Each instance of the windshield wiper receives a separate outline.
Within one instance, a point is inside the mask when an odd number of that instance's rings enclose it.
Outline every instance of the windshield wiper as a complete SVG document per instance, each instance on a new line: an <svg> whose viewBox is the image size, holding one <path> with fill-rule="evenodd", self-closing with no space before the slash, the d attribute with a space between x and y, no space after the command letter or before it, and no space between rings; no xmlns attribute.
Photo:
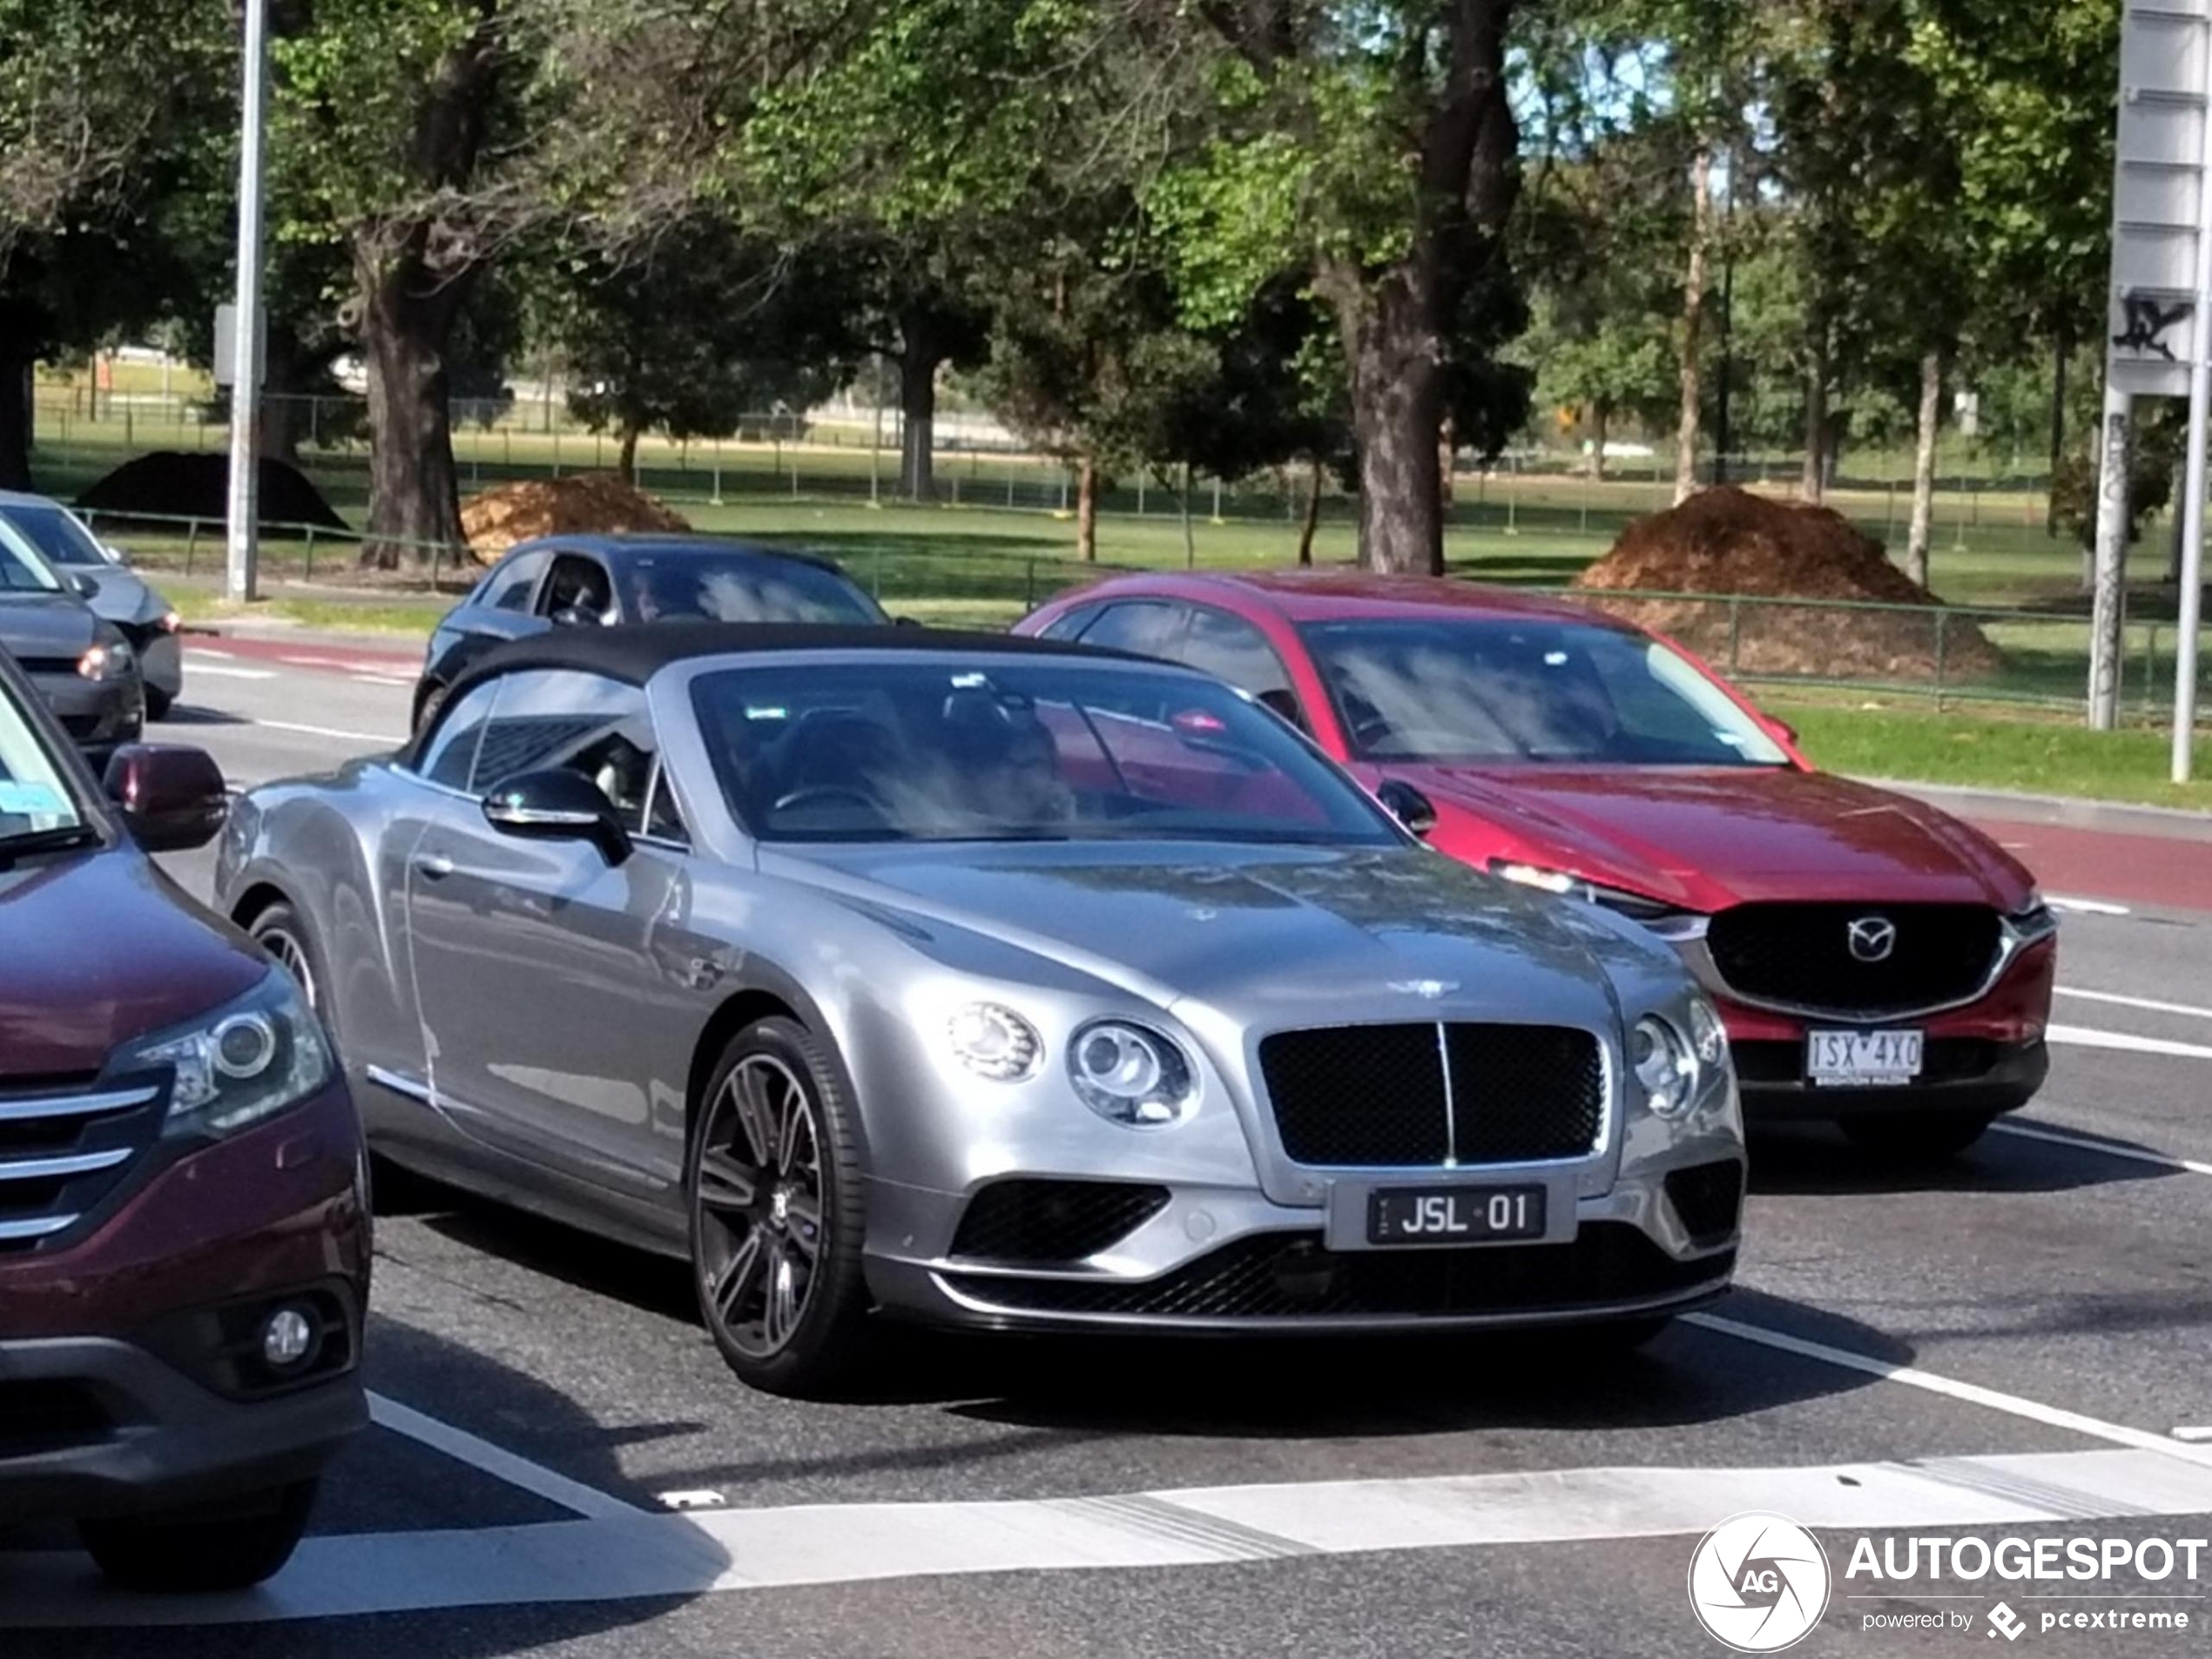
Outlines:
<svg viewBox="0 0 2212 1659"><path fill-rule="evenodd" d="M0 838L0 867L9 866L23 856L74 848L98 842L99 835L90 824L78 824L26 832Z"/></svg>

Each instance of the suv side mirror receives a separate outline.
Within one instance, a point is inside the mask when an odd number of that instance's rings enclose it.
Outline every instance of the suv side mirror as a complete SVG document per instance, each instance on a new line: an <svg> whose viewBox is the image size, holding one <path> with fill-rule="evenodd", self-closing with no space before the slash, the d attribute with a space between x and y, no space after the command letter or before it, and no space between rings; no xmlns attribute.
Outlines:
<svg viewBox="0 0 2212 1659"><path fill-rule="evenodd" d="M125 822L136 842L147 852L183 851L204 846L219 832L227 816L228 798L222 775L214 760L200 749L180 745L126 745L116 750L104 773L105 791L119 807Z"/></svg>
<svg viewBox="0 0 2212 1659"><path fill-rule="evenodd" d="M96 597L99 591L98 581L78 570L70 570L62 573L72 592L80 598L90 599Z"/></svg>
<svg viewBox="0 0 2212 1659"><path fill-rule="evenodd" d="M1762 715L1761 718L1770 734L1784 743L1794 747L1798 743L1798 734L1794 725L1770 715Z"/></svg>
<svg viewBox="0 0 2212 1659"><path fill-rule="evenodd" d="M554 840L586 840L596 846L610 866L623 863L631 853L631 840L612 803L594 782L575 771L546 769L519 773L501 781L484 797L481 806L487 821L503 833L523 839Z"/></svg>
<svg viewBox="0 0 2212 1659"><path fill-rule="evenodd" d="M1385 779L1375 790L1377 799L1415 836L1426 837L1433 828L1438 819L1434 806L1425 794L1410 784L1398 779Z"/></svg>
<svg viewBox="0 0 2212 1659"><path fill-rule="evenodd" d="M1263 691L1256 694L1256 701L1302 732L1309 732L1303 710L1294 691L1278 687Z"/></svg>

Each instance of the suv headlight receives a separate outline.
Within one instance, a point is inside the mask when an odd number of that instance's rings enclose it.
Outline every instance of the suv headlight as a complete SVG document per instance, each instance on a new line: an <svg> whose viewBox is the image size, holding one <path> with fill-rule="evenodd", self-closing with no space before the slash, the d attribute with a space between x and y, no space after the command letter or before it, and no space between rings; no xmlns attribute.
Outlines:
<svg viewBox="0 0 2212 1659"><path fill-rule="evenodd" d="M90 681L103 682L127 676L133 666L133 654L127 642L119 638L89 648L78 660L77 671Z"/></svg>
<svg viewBox="0 0 2212 1659"><path fill-rule="evenodd" d="M2006 921L2023 944L2037 941L2055 933L2058 926L2057 918L2038 887L2031 887L2025 904L2006 917Z"/></svg>
<svg viewBox="0 0 2212 1659"><path fill-rule="evenodd" d="M170 1068L175 1076L164 1132L175 1136L228 1134L269 1117L322 1089L333 1076L334 1064L319 1022L300 995L294 981L280 969L272 968L261 981L242 996L188 1024L139 1040L117 1056L117 1069Z"/></svg>
<svg viewBox="0 0 2212 1659"><path fill-rule="evenodd" d="M1078 1030L1069 1047L1069 1069L1075 1090L1088 1106L1109 1121L1130 1127L1161 1127L1182 1120L1196 1104L1197 1094L1197 1073L1179 1044L1158 1031L1130 1022L1109 1019L1096 1022Z"/></svg>

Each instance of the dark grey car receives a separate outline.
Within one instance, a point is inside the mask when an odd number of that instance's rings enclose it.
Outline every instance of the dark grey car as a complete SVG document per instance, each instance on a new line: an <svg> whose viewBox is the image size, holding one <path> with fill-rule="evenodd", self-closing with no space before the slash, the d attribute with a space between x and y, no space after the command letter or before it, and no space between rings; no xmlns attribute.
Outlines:
<svg viewBox="0 0 2212 1659"><path fill-rule="evenodd" d="M133 650L144 683L147 718L162 720L182 691L180 620L170 602L115 551L103 543L65 507L44 496L0 490L0 538L11 532L30 543L43 559L78 588L96 615L116 626Z"/></svg>
<svg viewBox="0 0 2212 1659"><path fill-rule="evenodd" d="M877 624L889 620L873 598L831 563L803 553L714 536L576 535L533 539L510 549L434 631L415 697L415 724L419 729L458 679L490 650L506 642L560 628L700 620L763 624Z"/></svg>
<svg viewBox="0 0 2212 1659"><path fill-rule="evenodd" d="M706 1326L737 1372L762 1387L812 1389L852 1357L871 1311L988 1329L1344 1332L1577 1324L1633 1341L1728 1285L1744 1170L1736 1085L1718 1020L1670 948L1625 918L1549 902L1426 851L1332 762L1244 694L1194 671L1074 646L896 630L671 626L562 631L489 656L405 752L246 795L220 844L218 902L293 969L334 1029L375 1150L388 1159L691 1261Z"/></svg>
<svg viewBox="0 0 2212 1659"><path fill-rule="evenodd" d="M145 723L145 697L136 655L120 631L95 614L75 584L21 542L0 536L0 648L14 658L71 737L98 764L121 745L138 739Z"/></svg>

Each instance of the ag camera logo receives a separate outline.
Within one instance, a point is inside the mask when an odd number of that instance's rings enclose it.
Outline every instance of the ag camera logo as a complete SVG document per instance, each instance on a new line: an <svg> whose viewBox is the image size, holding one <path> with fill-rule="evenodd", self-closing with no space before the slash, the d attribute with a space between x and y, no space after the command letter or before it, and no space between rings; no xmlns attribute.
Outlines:
<svg viewBox="0 0 2212 1659"><path fill-rule="evenodd" d="M1737 1652L1762 1654L1781 1651L1803 1639L1821 1620L1830 1600L1831 1583L1829 1563L1820 1545L1809 1531L1785 1517L1766 1512L1747 1512L1726 1520L1703 1538L1693 1554L1689 1575L1689 1598L1696 1618L1710 1635Z"/></svg>

